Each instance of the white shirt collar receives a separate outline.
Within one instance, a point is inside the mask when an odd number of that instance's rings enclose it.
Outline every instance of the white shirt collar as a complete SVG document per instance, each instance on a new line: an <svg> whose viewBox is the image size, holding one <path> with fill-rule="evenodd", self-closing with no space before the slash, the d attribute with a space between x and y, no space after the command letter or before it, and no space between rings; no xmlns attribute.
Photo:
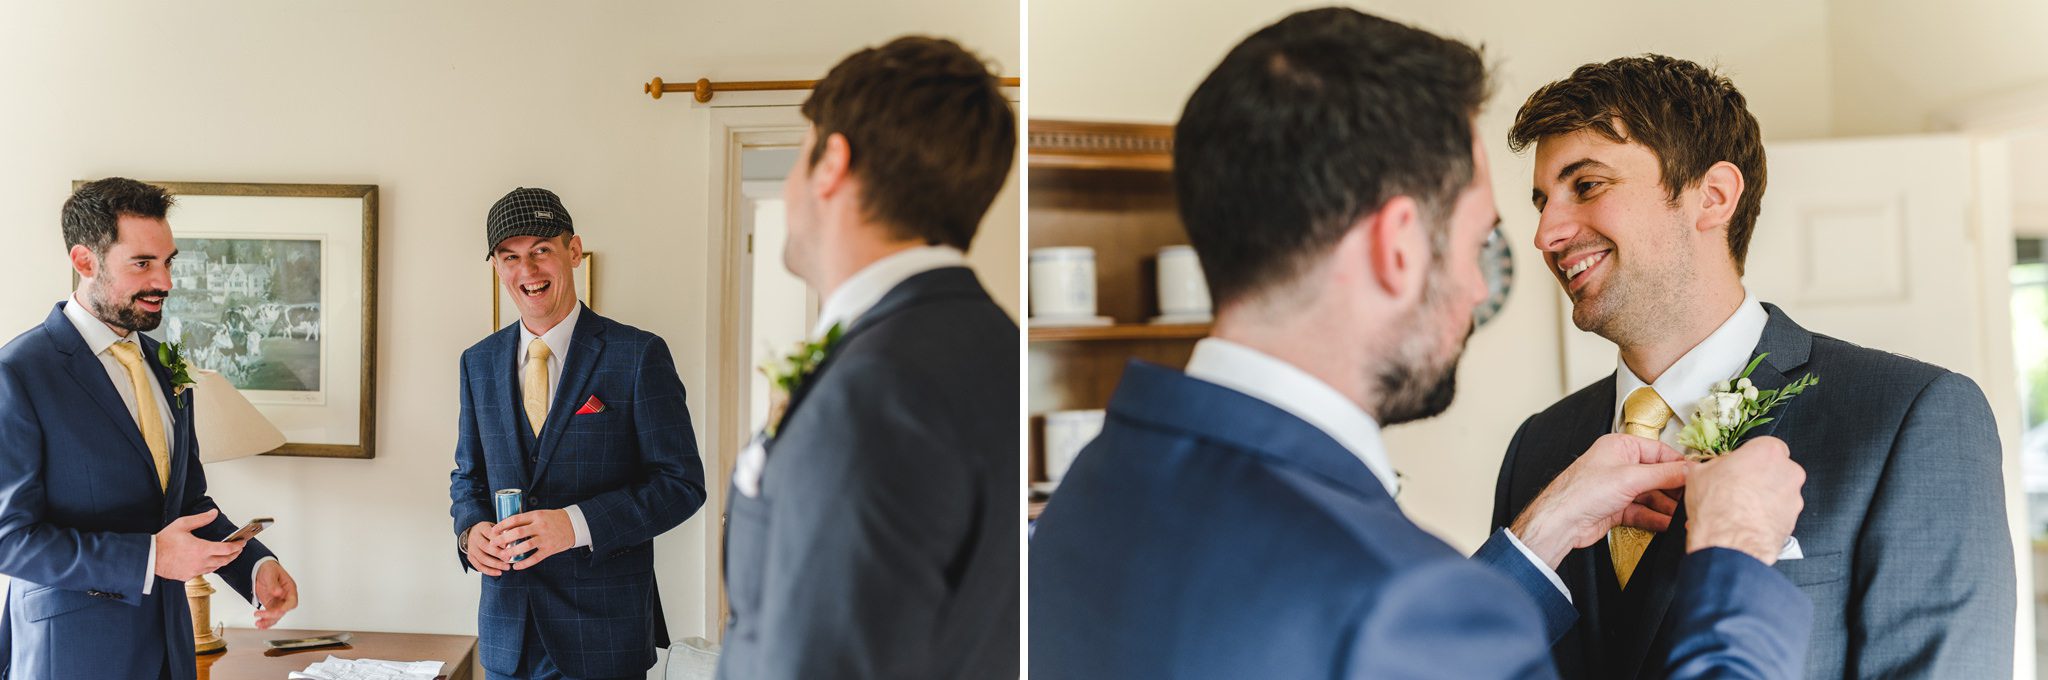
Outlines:
<svg viewBox="0 0 2048 680"><path fill-rule="evenodd" d="M64 307L64 314L80 334L88 348L95 356L102 353L115 343L133 339L135 333L131 332L126 339L116 333L105 323L90 313L86 305L80 302L75 293Z"/></svg>
<svg viewBox="0 0 2048 680"><path fill-rule="evenodd" d="M1360 460L1386 488L1390 496L1398 493L1399 481L1389 462L1377 421L1332 387L1289 363L1244 345L1213 337L1197 342L1185 371L1188 376L1232 389L1273 405L1307 422L1327 434Z"/></svg>
<svg viewBox="0 0 2048 680"><path fill-rule="evenodd" d="M546 332L537 336L528 329L522 319L514 321L520 328L520 340L518 346L517 362L523 365L531 342L537 338L545 342L553 359L552 367L561 365L569 351L575 327L580 317L583 306L579 301L574 307L569 315Z"/></svg>
<svg viewBox="0 0 2048 680"><path fill-rule="evenodd" d="M965 266L964 252L947 246L920 246L901 251L871 263L841 284L824 303L812 335L820 338L834 325L839 323L844 331L883 298L886 294L904 281L918 274L945 267Z"/></svg>
<svg viewBox="0 0 2048 680"><path fill-rule="evenodd" d="M1707 395L1715 382L1732 378L1746 366L1753 350L1760 342L1769 316L1753 294L1746 294L1744 300L1723 324L1666 370L1651 386L1674 411L1674 418L1666 424L1663 439L1675 442L1675 433L1690 421L1697 403ZM1622 406L1627 396L1647 383L1635 374L1624 361L1617 358L1613 428L1619 431Z"/></svg>

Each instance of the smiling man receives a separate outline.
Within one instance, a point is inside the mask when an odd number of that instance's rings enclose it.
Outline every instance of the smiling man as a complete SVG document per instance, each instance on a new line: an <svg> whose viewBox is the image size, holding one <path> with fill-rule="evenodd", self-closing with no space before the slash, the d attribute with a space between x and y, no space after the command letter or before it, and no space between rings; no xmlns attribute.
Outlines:
<svg viewBox="0 0 2048 680"><path fill-rule="evenodd" d="M1794 552L1774 565L1813 600L1815 620L1805 674L1812 678L1871 677L2010 678L2016 579L2002 495L2000 444L1986 399L1970 379L1942 368L1807 331L1745 289L1741 275L1765 186L1765 157L1759 126L1731 81L1689 61L1648 54L1588 65L1530 95L1509 135L1515 151L1535 147L1534 206L1541 213L1535 241L1573 305L1573 322L1619 346L1617 371L1528 419L1509 446L1499 478L1493 524L1505 527L1597 437L1623 431L1678 446L1678 434L1715 382L1729 379L1764 354L1751 377L1759 390L1777 389L1809 373L1821 380L1750 433L1782 439L1808 474ZM1553 649L1566 678L1649 677L1671 641L1678 564L1688 540L1683 515L1660 534L1619 528L1605 540L1571 553L1558 568L1579 609L1578 626Z"/></svg>
<svg viewBox="0 0 2048 680"><path fill-rule="evenodd" d="M0 540L0 574L11 576L1 629L0 677L27 680L194 678L197 672L184 581L213 572L260 607L257 625L267 629L298 603L295 582L259 540L220 542L237 528L209 498L193 426L192 398L174 398L171 370L157 359L158 341L142 335L161 325L177 249L166 217L175 200L163 188L124 178L107 178L80 186L62 209L62 230L78 288L44 322L0 348Z"/></svg>
<svg viewBox="0 0 2048 680"><path fill-rule="evenodd" d="M487 256L520 313L519 320L464 351L461 362L461 413L451 492L459 560L484 575L479 613L479 652L488 677L533 680L643 677L668 639L653 572L652 539L687 520L705 501L704 481L683 389L665 341L650 333L600 316L579 302L572 273L584 256L569 213L554 192L518 187L497 202L487 216ZM512 488L522 492L524 511L497 523L492 495Z"/></svg>

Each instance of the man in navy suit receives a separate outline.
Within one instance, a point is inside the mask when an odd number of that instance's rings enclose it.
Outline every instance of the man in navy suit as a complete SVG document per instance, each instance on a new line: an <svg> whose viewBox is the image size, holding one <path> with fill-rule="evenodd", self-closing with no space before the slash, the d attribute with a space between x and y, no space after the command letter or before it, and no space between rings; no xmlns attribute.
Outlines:
<svg viewBox="0 0 2048 680"><path fill-rule="evenodd" d="M71 299L58 303L45 322L0 348L0 493L0 572L10 576L0 647L11 647L0 676L21 680L196 678L192 623L183 586L188 579L215 572L245 598L261 603L256 624L266 629L297 605L296 583L259 541L220 542L237 528L207 496L190 404L157 356L158 342L141 334L160 325L177 249L166 217L175 200L161 188L124 178L109 178L82 185L63 206L63 233L79 283Z"/></svg>
<svg viewBox="0 0 2048 680"><path fill-rule="evenodd" d="M487 216L487 256L519 311L520 319L465 350L461 360L461 413L451 490L454 524L461 563L484 574L479 615L480 659L489 677L531 680L641 678L669 640L653 570L653 539L692 516L705 501L702 468L680 378L662 338L599 315L579 303L572 274L584 255L569 214L556 195L543 189L519 187L498 201ZM505 488L522 490L524 511L496 523L492 494Z"/></svg>
<svg viewBox="0 0 2048 680"><path fill-rule="evenodd" d="M1343 8L1296 13L1237 45L1192 95L1175 130L1174 173L1182 216L1218 307L1212 337L1198 342L1185 373L1133 363L1112 399L1104 430L1077 459L1039 522L1031 548L1031 670L1055 678L1246 677L1476 678L1552 676L1549 643L1573 623L1570 597L1552 570L1568 550L1592 543L1617 523L1661 528L1678 509L1655 491L1684 485L1692 526L1680 575L1678 642L1659 665L1671 677L1789 677L1802 661L1812 609L1804 596L1769 565L1792 528L1803 473L1776 440L1763 439L1704 466L1685 462L1667 446L1621 434L1598 441L1469 561L1409 521L1394 502L1399 483L1380 438L1380 427L1436 415L1451 403L1457 361L1487 287L1478 265L1482 246L1498 221L1473 120L1488 90L1480 54L1463 44Z"/></svg>
<svg viewBox="0 0 2048 680"><path fill-rule="evenodd" d="M726 576L731 608L718 675L733 680L836 678L1017 678L1019 671L1019 423L1018 329L965 266L964 253L1012 167L1017 134L1014 116L987 65L950 40L908 36L849 56L827 74L801 109L811 124L784 188L790 231L783 262L825 299L811 338L825 347L824 358L785 396L769 430L736 460L727 533Z"/></svg>
<svg viewBox="0 0 2048 680"><path fill-rule="evenodd" d="M1808 374L1823 382L1767 414L1771 419L1750 432L1785 440L1809 475L1796 555L1773 565L1814 601L1816 616L1804 676L1815 680L1849 677L1983 678L2012 677L2016 574L2003 494L2003 455L1990 405L1972 379L1937 366L1809 331L1746 289L1742 274L1766 186L1766 156L1759 125L1733 81L1699 64L1662 55L1641 55L1588 64L1534 92L1519 111L1509 136L1511 149L1535 151L1532 197L1540 216L1534 242L1571 303L1575 326L1616 343L1616 371L1530 417L1508 446L1498 481L1493 521L1504 525L1592 439L1628 429L1674 445L1714 383L1728 380L1760 357L1750 378L1757 390L1776 390ZM1553 648L1562 674L1574 678L1633 678L1651 675L1666 640L1678 557L1688 531L1681 522L1659 534L1624 529L1567 557L1558 573L1577 596L1578 625Z"/></svg>

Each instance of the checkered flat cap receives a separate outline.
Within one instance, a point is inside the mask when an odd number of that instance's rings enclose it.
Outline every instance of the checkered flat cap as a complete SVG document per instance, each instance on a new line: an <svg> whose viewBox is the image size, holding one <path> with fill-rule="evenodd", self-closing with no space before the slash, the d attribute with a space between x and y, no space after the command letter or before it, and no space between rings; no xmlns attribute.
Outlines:
<svg viewBox="0 0 2048 680"><path fill-rule="evenodd" d="M551 238L566 233L574 233L572 218L556 194L545 189L520 187L511 191L492 206L487 217L487 260L503 240L518 236L532 236Z"/></svg>

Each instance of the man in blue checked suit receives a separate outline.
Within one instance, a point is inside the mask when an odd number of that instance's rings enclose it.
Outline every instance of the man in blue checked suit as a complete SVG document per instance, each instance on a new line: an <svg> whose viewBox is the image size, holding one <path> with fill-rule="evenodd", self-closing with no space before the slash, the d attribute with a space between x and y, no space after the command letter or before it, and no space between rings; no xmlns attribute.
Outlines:
<svg viewBox="0 0 2048 680"><path fill-rule="evenodd" d="M175 200L162 188L123 178L109 178L82 185L63 206L63 232L80 285L41 323L0 348L0 540L0 573L10 577L0 632L0 678L35 680L196 678L194 638L183 582L206 573L217 574L243 597L261 603L256 624L267 629L297 605L296 584L259 541L220 542L236 529L208 495L193 425L190 392L179 398L170 372L157 358L158 342L141 334L159 327L172 284L169 265L178 253L166 217Z"/></svg>
<svg viewBox="0 0 2048 680"><path fill-rule="evenodd" d="M487 253L521 318L468 349L462 356L460 428L451 487L452 513L462 564L484 574L479 615L479 652L488 677L526 680L640 678L654 664L656 648L669 645L653 569L652 540L694 515L705 499L703 474L681 382L662 338L598 315L577 301L572 270L582 262L582 244L560 199L545 189L519 188L495 203L487 218ZM492 495L502 489L521 489L525 511L497 523Z"/></svg>
<svg viewBox="0 0 2048 680"><path fill-rule="evenodd" d="M1195 90L1176 126L1173 165L1181 215L1217 306L1212 336L1197 343L1184 372L1134 362L1116 389L1102 434L1079 455L1040 519L1030 547L1030 667L1035 676L1059 678L1554 678L1550 647L1578 615L1554 569L1569 550L1593 544L1615 525L1663 528L1680 509L1658 490L1682 488L1690 522L1673 613L1675 642L1658 661L1659 676L1691 678L1788 678L1799 673L1811 624L1812 604L1770 564L1794 526L1803 472L1779 441L1764 437L1711 463L1691 464L1660 442L1618 435L1596 441L1469 560L1407 519L1394 499L1400 488L1379 429L1441 413L1453 401L1456 365L1489 287L1478 265L1483 246L1498 220L1474 120L1488 90L1482 58L1469 46L1349 9L1299 12L1246 38Z"/></svg>

